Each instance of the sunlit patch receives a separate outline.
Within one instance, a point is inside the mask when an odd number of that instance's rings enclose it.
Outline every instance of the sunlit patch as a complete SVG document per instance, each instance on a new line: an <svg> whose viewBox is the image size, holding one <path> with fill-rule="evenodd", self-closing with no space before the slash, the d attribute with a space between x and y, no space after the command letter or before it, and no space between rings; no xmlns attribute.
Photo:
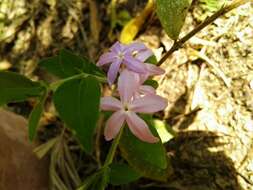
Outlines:
<svg viewBox="0 0 253 190"><path fill-rule="evenodd" d="M0 62L0 70L7 70L11 67L11 63L9 61L5 60L4 60Z"/></svg>

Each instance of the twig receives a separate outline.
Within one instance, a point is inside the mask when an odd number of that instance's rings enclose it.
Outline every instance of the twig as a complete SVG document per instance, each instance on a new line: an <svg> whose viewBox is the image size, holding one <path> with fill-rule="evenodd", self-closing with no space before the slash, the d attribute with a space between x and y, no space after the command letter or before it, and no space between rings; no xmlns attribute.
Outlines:
<svg viewBox="0 0 253 190"><path fill-rule="evenodd" d="M234 2L227 6L223 7L211 16L207 18L201 23L197 26L191 31L183 37L181 39L174 41L174 43L170 49L170 50L165 53L165 54L158 63L157 66L159 66L175 51L182 47L182 45L197 33L210 24L218 18L222 16L232 10L240 6L249 2L253 2L253 0L235 0Z"/></svg>
<svg viewBox="0 0 253 190"><path fill-rule="evenodd" d="M96 1L90 0L88 0L90 12L90 26L91 36L93 39L96 45L99 41L99 37L101 29L101 25L98 14L98 10L97 6Z"/></svg>
<svg viewBox="0 0 253 190"><path fill-rule="evenodd" d="M98 122L97 131L95 143L95 152L96 158L99 168L101 168L102 164L100 158L101 153L100 146L100 141L102 130L102 125L104 121L104 115L101 115Z"/></svg>
<svg viewBox="0 0 253 190"><path fill-rule="evenodd" d="M244 178L244 181L251 185L253 185L253 182L242 174L238 172L235 173L242 178L243 180Z"/></svg>

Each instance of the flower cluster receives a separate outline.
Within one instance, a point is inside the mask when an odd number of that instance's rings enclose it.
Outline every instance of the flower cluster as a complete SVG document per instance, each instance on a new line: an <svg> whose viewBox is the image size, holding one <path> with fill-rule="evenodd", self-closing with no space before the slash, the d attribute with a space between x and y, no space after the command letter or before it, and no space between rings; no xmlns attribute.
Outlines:
<svg viewBox="0 0 253 190"><path fill-rule="evenodd" d="M110 64L107 76L109 85L112 85L115 81L119 73L117 84L117 90L119 94L119 99L112 97L101 97L101 109L107 111L115 111L108 120L106 124L104 133L106 141L115 138L124 124L126 122L131 132L142 141L153 143L159 141L159 138L155 137L151 132L145 121L136 114L137 113L151 114L166 108L167 104L167 100L157 95L155 89L151 86L142 84L151 76L164 74L164 70L154 65L145 62L149 57L153 55L151 50L148 49L144 44L136 42L127 45L117 42L111 47L109 52L103 54L100 58L97 64L99 66Z"/></svg>

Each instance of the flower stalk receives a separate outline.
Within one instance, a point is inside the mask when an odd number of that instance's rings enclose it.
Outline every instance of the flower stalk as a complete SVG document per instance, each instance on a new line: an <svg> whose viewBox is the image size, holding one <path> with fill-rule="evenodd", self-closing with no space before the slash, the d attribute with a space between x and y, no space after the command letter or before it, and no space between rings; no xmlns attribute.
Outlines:
<svg viewBox="0 0 253 190"><path fill-rule="evenodd" d="M66 78L63 79L52 83L50 84L49 89L53 91L59 86L65 82L75 79L79 79L84 78L90 76L95 76L95 78L99 81L104 83L107 82L106 78L89 74L87 73L79 73L81 74L77 74L73 76Z"/></svg>
<svg viewBox="0 0 253 190"><path fill-rule="evenodd" d="M115 139L114 139L109 151L109 153L108 153L103 167L108 167L112 162L114 158L118 145L120 141L120 139L122 135L124 128L123 126Z"/></svg>

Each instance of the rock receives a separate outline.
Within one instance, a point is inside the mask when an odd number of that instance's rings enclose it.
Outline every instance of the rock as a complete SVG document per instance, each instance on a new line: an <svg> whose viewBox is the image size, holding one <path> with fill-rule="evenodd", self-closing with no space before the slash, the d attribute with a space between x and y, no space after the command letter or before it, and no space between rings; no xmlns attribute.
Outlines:
<svg viewBox="0 0 253 190"><path fill-rule="evenodd" d="M48 178L49 163L47 158L40 160L37 158L33 152L35 145L29 142L28 138L27 129L27 121L22 117L10 112L1 109L0 112L0 189L7 190L49 190L49 176Z"/></svg>

